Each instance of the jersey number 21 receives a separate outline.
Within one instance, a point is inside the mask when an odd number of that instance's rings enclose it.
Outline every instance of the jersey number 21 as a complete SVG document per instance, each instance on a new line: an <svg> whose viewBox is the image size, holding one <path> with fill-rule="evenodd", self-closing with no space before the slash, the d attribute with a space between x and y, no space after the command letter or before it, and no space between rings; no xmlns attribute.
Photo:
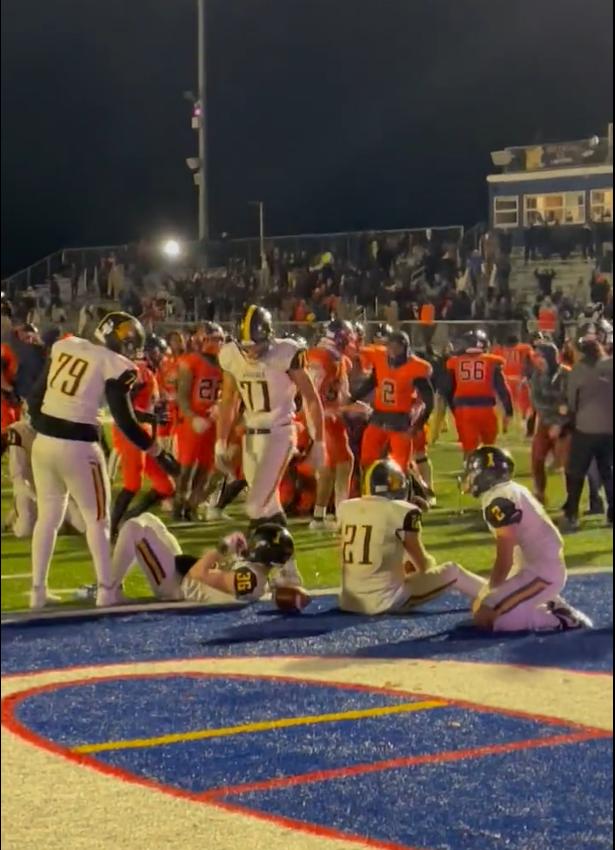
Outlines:
<svg viewBox="0 0 615 850"><path fill-rule="evenodd" d="M356 565L366 566L372 564L371 552L371 548L373 533L373 526L367 525L345 525L343 531L343 552L342 556L344 565Z"/></svg>

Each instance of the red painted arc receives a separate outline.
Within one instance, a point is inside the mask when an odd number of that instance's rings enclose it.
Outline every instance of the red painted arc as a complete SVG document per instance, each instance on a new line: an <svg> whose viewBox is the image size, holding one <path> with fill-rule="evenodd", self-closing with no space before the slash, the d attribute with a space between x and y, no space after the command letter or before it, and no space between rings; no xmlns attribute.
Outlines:
<svg viewBox="0 0 615 850"><path fill-rule="evenodd" d="M6 730L30 744L62 758L118 780L154 790L170 796L216 807L225 811L250 817L291 830L376 850L421 850L413 847L375 840L279 816L271 815L226 801L223 797L340 778L349 778L363 774L423 764L435 764L489 756L533 748L553 746L613 736L605 731L571 724L557 719L537 717L528 713L494 709L452 699L446 704L479 711L529 718L555 726L578 730L546 739L536 739L467 750L446 752L369 764L217 789L199 794L167 786L103 763L90 756L72 752L36 734L26 727L16 718L15 713L21 702L36 695L68 687L114 681L120 678L174 678L178 676L200 678L217 678L291 683L409 697L408 692L390 688L374 687L352 683L344 683L279 676L252 676L247 674L203 673L197 671L135 674L134 667L131 673L103 676L37 686L5 697L1 704L1 721ZM420 693L420 699L429 698L427 694Z"/></svg>

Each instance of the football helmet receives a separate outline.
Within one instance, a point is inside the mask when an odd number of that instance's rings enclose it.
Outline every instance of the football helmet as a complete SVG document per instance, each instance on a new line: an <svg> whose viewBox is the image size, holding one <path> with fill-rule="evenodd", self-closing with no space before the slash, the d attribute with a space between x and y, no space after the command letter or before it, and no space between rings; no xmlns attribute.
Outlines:
<svg viewBox="0 0 615 850"><path fill-rule="evenodd" d="M274 338L272 316L265 308L252 304L246 311L239 325L238 332L238 345L250 359L256 359L266 352Z"/></svg>
<svg viewBox="0 0 615 850"><path fill-rule="evenodd" d="M410 355L410 338L404 331L393 331L386 342L388 363L391 368L399 368L408 362Z"/></svg>
<svg viewBox="0 0 615 850"><path fill-rule="evenodd" d="M483 446L472 453L467 459L461 482L461 487L463 491L477 498L499 484L511 481L515 471L515 463L513 457L506 450L493 446Z"/></svg>
<svg viewBox="0 0 615 850"><path fill-rule="evenodd" d="M249 562L271 567L282 567L294 556L294 540L288 529L275 523L266 523L254 529L247 542L248 547L244 557Z"/></svg>
<svg viewBox="0 0 615 850"><path fill-rule="evenodd" d="M362 322L355 322L353 325L354 334L358 344L363 346L366 336L365 328Z"/></svg>
<svg viewBox="0 0 615 850"><path fill-rule="evenodd" d="M163 338L152 333L146 336L143 347L143 351L144 357L147 363L154 372L158 369L163 358L169 349L166 342Z"/></svg>
<svg viewBox="0 0 615 850"><path fill-rule="evenodd" d="M385 345L393 332L393 328L390 324L384 323L380 323L375 327L372 339L373 344L380 345Z"/></svg>
<svg viewBox="0 0 615 850"><path fill-rule="evenodd" d="M408 479L399 465L390 459L384 459L376 462L365 472L362 489L362 496L377 496L391 500L397 500L408 501L409 485Z"/></svg>
<svg viewBox="0 0 615 850"><path fill-rule="evenodd" d="M99 323L94 332L95 340L106 346L110 350L132 359L140 353L143 349L146 334L140 321L126 312L117 311L107 314Z"/></svg>
<svg viewBox="0 0 615 850"><path fill-rule="evenodd" d="M216 323L212 322L206 322L202 329L202 351L204 354L217 355L224 342L225 336L222 327Z"/></svg>
<svg viewBox="0 0 615 850"><path fill-rule="evenodd" d="M488 336L483 330L472 330L463 335L460 342L460 353L484 353L490 350L490 342Z"/></svg>
<svg viewBox="0 0 615 850"><path fill-rule="evenodd" d="M325 326L323 339L331 344L341 352L344 352L354 340L354 329L351 323L343 320L333 319Z"/></svg>

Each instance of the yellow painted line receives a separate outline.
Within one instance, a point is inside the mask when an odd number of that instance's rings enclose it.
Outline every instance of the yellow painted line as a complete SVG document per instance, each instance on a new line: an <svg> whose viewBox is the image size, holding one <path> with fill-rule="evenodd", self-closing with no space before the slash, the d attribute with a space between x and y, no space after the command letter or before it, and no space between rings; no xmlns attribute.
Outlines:
<svg viewBox="0 0 615 850"><path fill-rule="evenodd" d="M327 723L356 720L429 710L445 706L447 702L431 700L370 709L331 714L279 719L223 728L200 730L151 738L104 742L96 744L85 744L72 749L74 753L89 754L119 750L155 747L178 743L195 741L275 730Z"/></svg>

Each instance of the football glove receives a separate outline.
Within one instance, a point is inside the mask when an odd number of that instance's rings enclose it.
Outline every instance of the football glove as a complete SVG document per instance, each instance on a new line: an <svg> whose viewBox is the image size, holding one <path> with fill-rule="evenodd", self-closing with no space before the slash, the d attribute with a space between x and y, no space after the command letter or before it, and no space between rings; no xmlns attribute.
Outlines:
<svg viewBox="0 0 615 850"><path fill-rule="evenodd" d="M181 469L180 465L174 456L170 453L164 450L155 456L155 461L161 469L164 472L172 478L175 479L179 476Z"/></svg>

